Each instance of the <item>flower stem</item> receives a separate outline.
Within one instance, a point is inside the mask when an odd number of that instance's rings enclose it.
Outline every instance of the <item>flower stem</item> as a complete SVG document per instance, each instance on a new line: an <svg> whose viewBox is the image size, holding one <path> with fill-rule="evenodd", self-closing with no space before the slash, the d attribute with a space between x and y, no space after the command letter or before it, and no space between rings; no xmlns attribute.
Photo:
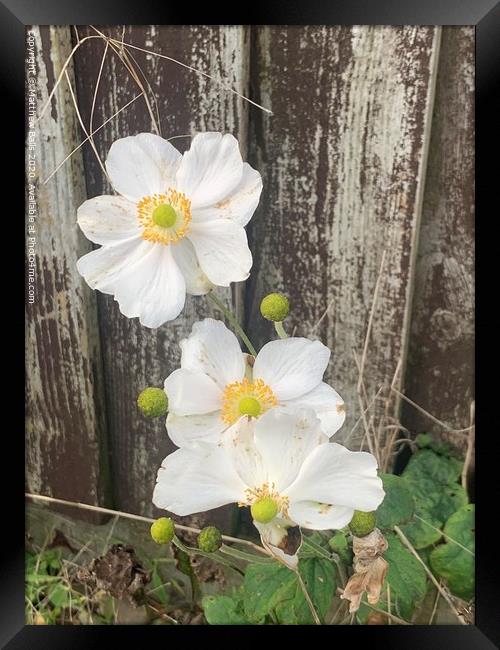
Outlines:
<svg viewBox="0 0 500 650"><path fill-rule="evenodd" d="M279 337L282 339L288 338L288 336L285 331L283 325L282 321L274 323L275 329Z"/></svg>
<svg viewBox="0 0 500 650"><path fill-rule="evenodd" d="M302 577L297 569L296 574L297 578L305 599L308 605L315 623L317 625L322 625L321 621L317 613L313 603L302 578Z"/></svg>
<svg viewBox="0 0 500 650"><path fill-rule="evenodd" d="M212 291L207 294L214 303L223 313L226 318L231 324L235 332L238 334L245 344L250 353L254 356L256 356L257 352L242 328L237 319L234 313L226 307Z"/></svg>

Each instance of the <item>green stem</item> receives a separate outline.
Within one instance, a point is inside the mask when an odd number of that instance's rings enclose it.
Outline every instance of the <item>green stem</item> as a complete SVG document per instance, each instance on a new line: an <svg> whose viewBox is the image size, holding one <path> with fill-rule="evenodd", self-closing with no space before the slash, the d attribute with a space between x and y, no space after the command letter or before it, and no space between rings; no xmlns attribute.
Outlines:
<svg viewBox="0 0 500 650"><path fill-rule="evenodd" d="M234 558L253 563L262 564L272 564L276 561L269 557L267 558L250 553L247 553L223 544L220 549L221 553L234 557Z"/></svg>
<svg viewBox="0 0 500 650"><path fill-rule="evenodd" d="M308 592L305 584L298 570L296 570L296 576L302 591L305 599L310 610L314 621L316 625L322 625L321 621L310 596Z"/></svg>
<svg viewBox="0 0 500 650"><path fill-rule="evenodd" d="M174 536L172 543L188 555L198 555L209 559L215 561L236 571L241 574L243 573L239 568L235 566L230 562L223 556L218 553L211 553L205 552L197 548L187 546L181 542L177 536Z"/></svg>
<svg viewBox="0 0 500 650"><path fill-rule="evenodd" d="M288 336L285 331L282 322L274 322L275 329L279 337L282 339L288 338Z"/></svg>
<svg viewBox="0 0 500 650"><path fill-rule="evenodd" d="M236 317L231 310L228 309L211 290L207 295L217 307L221 310L228 321L232 324L234 331L238 334L245 344L250 353L254 356L256 356L257 352L239 323Z"/></svg>

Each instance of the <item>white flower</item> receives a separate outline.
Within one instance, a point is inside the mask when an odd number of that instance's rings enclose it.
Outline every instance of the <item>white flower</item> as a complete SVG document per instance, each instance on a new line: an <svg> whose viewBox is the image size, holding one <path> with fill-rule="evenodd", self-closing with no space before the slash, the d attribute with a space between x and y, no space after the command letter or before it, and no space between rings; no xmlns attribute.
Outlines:
<svg viewBox="0 0 500 650"><path fill-rule="evenodd" d="M321 432L320 423L311 409L286 410L279 407L271 409L260 418L243 417L228 430L223 442L217 445L201 441L191 447L178 449L164 460L158 474L152 502L158 507L183 516L208 510L232 503L250 506L254 520L263 500L275 505L272 519L264 516L255 522L266 545L277 547L288 527L295 525L310 529L340 529L348 524L355 510L375 511L384 498L382 480L377 477L377 460L368 452L353 452L338 444L329 442L327 437Z"/></svg>
<svg viewBox="0 0 500 650"><path fill-rule="evenodd" d="M106 169L118 196L98 196L83 203L78 210L78 223L87 238L102 247L83 256L78 262L78 270L92 288L114 295L123 314L130 318L139 317L142 324L153 328L177 317L183 308L186 292L195 295L205 294L216 285L223 286L247 279L252 263L252 258L244 228L257 206L262 188L261 175L242 160L237 141L232 135L209 132L195 135L189 150L183 155L167 141L156 135L145 133L117 140L111 147L106 162Z"/></svg>
<svg viewBox="0 0 500 650"><path fill-rule="evenodd" d="M323 432L330 437L341 427L345 419L345 405L339 394L322 380L330 355L330 350L320 342L301 338L291 338L272 341L263 346L255 359L242 353L237 338L222 322L207 318L194 324L190 337L181 341L181 368L174 371L165 381L165 390L169 398L168 434L177 446L186 446L200 438L213 442L218 440L222 433L244 415L258 417L276 405L311 407L321 420Z"/></svg>

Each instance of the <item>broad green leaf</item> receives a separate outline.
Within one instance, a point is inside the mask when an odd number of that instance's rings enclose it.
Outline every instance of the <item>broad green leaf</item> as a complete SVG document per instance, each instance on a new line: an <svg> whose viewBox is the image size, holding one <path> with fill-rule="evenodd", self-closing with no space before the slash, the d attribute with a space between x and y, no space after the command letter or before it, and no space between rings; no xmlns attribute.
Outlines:
<svg viewBox="0 0 500 650"><path fill-rule="evenodd" d="M412 494L406 482L399 476L388 474L381 474L380 477L382 479L385 492L385 497L376 514L377 520L377 526L382 529L391 528L396 525L409 521L413 515L415 506Z"/></svg>
<svg viewBox="0 0 500 650"><path fill-rule="evenodd" d="M290 600L294 595L296 580L295 573L277 562L270 565L259 565L249 564L246 570L243 584L244 604L245 615L250 622L258 623L274 610L277 605L284 600Z"/></svg>
<svg viewBox="0 0 500 650"><path fill-rule="evenodd" d="M474 505L470 504L462 507L449 518L444 528L444 532L448 538L445 542L432 550L429 557L431 568L437 576L445 579L452 593L466 600L470 600L474 594L474 556L470 553L474 553ZM459 544L466 548L469 552L462 548Z"/></svg>
<svg viewBox="0 0 500 650"><path fill-rule="evenodd" d="M258 622L269 614L281 624L313 624L313 619L300 585L294 572L276 563L276 565L248 565L243 585L244 609L246 617L252 622ZM324 617L331 603L336 587L335 579L336 567L332 561L316 557L299 560L299 570L315 608L320 618Z"/></svg>
<svg viewBox="0 0 500 650"><path fill-rule="evenodd" d="M424 569L417 559L406 549L396 535L389 533L385 535L389 546L384 556L389 565L386 578L386 582L390 585L391 599L395 613L402 618L409 621L415 608L425 596L427 585L427 577Z"/></svg>
<svg viewBox="0 0 500 650"><path fill-rule="evenodd" d="M429 449L423 449L413 454L403 473L403 478L413 481L423 478L431 479L442 485L448 485L456 483L461 473L463 463L457 459L441 456Z"/></svg>
<svg viewBox="0 0 500 650"><path fill-rule="evenodd" d="M244 625L249 623L245 617L243 611L243 603L239 600L227 596L219 595L209 595L202 598L202 604L207 622L212 625Z"/></svg>

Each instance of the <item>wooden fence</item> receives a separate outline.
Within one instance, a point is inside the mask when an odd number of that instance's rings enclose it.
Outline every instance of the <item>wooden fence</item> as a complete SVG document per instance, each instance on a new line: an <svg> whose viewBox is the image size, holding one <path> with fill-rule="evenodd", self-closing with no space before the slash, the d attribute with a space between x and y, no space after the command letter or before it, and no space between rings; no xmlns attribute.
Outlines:
<svg viewBox="0 0 500 650"><path fill-rule="evenodd" d="M102 28L103 32L125 42L179 60L213 77L204 76L158 56L127 48L126 60L99 38L91 27L35 27L40 103L44 104L74 46L81 41L38 127L39 152L36 302L27 309L27 484L30 491L147 515L155 512L150 500L160 460L172 449L162 421L143 418L136 408L136 396L145 385L159 385L179 363L179 339L188 334L194 320L214 313L205 299L191 297L178 320L153 331L121 315L113 298L90 290L76 271L76 259L92 248L76 226L76 209L85 198L112 191L88 142L76 151L47 183L42 182L86 136L79 123L94 130L132 101L93 136L102 161L115 138L153 129L151 112L165 137L190 135L197 130L227 131L238 137L245 158L262 173L264 188L260 205L248 229L254 264L249 282L219 294L234 306L258 346L274 335L271 326L258 315L261 297L270 290L286 291L293 306L287 329L322 339L333 351L327 378L345 398L348 416L338 440L344 439L360 416L356 354L361 358L382 260L383 261L364 368L367 395L393 382L399 359L403 360L394 385L448 426L443 427L406 402L400 417L411 432L468 427L473 388L473 248L474 156L473 143L474 31L472 27L362 27L137 26ZM224 88L229 86L273 111L267 114ZM189 145L189 137L173 141L182 151ZM348 441L358 445L362 427ZM140 92L145 89L150 108Z"/></svg>

